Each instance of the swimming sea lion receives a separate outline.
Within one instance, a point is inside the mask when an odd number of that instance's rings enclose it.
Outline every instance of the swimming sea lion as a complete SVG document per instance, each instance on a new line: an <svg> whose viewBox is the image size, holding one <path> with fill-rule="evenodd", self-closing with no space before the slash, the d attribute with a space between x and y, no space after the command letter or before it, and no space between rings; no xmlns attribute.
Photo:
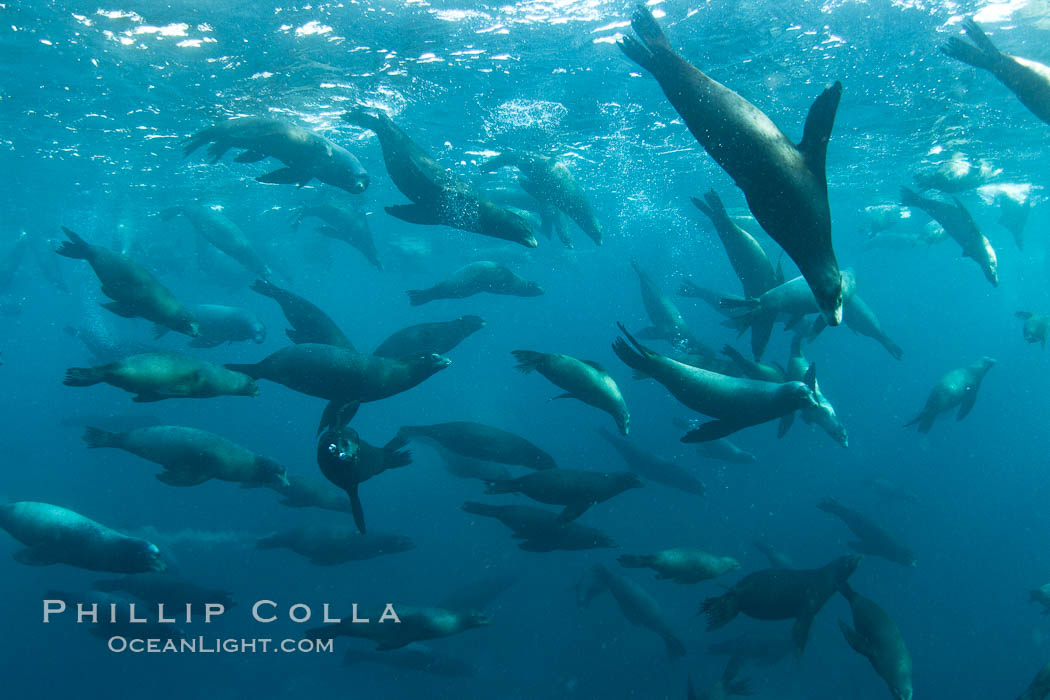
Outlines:
<svg viewBox="0 0 1050 700"><path fill-rule="evenodd" d="M996 363L995 359L985 356L981 360L966 367L954 370L943 376L931 391L926 403L919 415L904 425L906 427L917 424L919 432L928 433L938 415L959 405L956 421L962 421L972 410L985 375Z"/></svg>
<svg viewBox="0 0 1050 700"><path fill-rule="evenodd" d="M361 663L372 663L399 670L412 670L449 678L466 678L475 676L478 668L467 660L438 652L420 643L413 643L393 651L384 651L350 648L346 649L343 659L343 666L354 666Z"/></svg>
<svg viewBox="0 0 1050 700"><path fill-rule="evenodd" d="M801 270L830 326L842 322L842 287L831 239L831 224L825 168L827 146L843 87L837 81L815 100L807 117L801 142L795 146L762 111L733 91L710 78L675 52L647 7L639 6L630 21L640 41L626 36L619 45L625 54L655 77L663 91L696 139L743 191L752 212L763 229L783 248Z"/></svg>
<svg viewBox="0 0 1050 700"><path fill-rule="evenodd" d="M286 318L293 328L285 331L292 343L301 344L313 343L331 345L353 351L354 347L330 317L309 301L277 286L266 280L258 279L249 287L257 293L274 299L280 306Z"/></svg>
<svg viewBox="0 0 1050 700"><path fill-rule="evenodd" d="M972 19L963 20L963 28L974 43L970 44L957 37L950 38L948 43L940 48L943 53L975 67L987 70L1015 94L1029 110L1045 123L1050 124L1050 67L1034 61L1001 53L994 44Z"/></svg>
<svg viewBox="0 0 1050 700"><path fill-rule="evenodd" d="M23 230L12 245L6 249L0 259L0 294L6 293L9 289L29 247L29 235Z"/></svg>
<svg viewBox="0 0 1050 700"><path fill-rule="evenodd" d="M618 545L603 532L580 524L576 521L565 522L557 513L531 506L509 505L495 505L466 502L461 507L465 512L498 520L512 531L514 538L522 540L518 548L532 552L548 552L557 550L574 551L598 548L612 548Z"/></svg>
<svg viewBox="0 0 1050 700"><path fill-rule="evenodd" d="M155 639L161 642L185 639L185 632L172 622L159 622L158 608L147 606L131 606L136 603L136 599L126 594L95 591L75 593L52 589L44 592L43 598L47 600L58 600L64 602L70 612L81 609L88 613L93 610L97 611L97 622L92 621L90 617L85 617L89 634L106 643L115 636L130 639ZM167 609L167 615L177 608L185 609L184 605Z"/></svg>
<svg viewBox="0 0 1050 700"><path fill-rule="evenodd" d="M727 439L723 438L709 442L697 443L698 454L705 458L732 464L749 464L758 461L755 455L742 449Z"/></svg>
<svg viewBox="0 0 1050 700"><path fill-rule="evenodd" d="M766 557L772 569L794 569L795 567L791 559L775 548L769 543L763 540L756 540L751 544L755 549Z"/></svg>
<svg viewBox="0 0 1050 700"><path fill-rule="evenodd" d="M813 619L827 601L851 576L862 558L859 554L841 557L818 569L768 569L752 573L740 580L723 595L707 599L700 610L708 616L708 630L715 630L724 626L740 613L759 620L773 620L796 619L791 633L796 652L800 657L805 648Z"/></svg>
<svg viewBox="0 0 1050 700"><path fill-rule="evenodd" d="M415 545L409 537L378 533L360 533L350 528L340 527L309 527L278 532L258 539L256 545L257 549L269 549L286 548L308 559L312 564L320 566L331 566L354 561L361 561L414 549Z"/></svg>
<svg viewBox="0 0 1050 700"><path fill-rule="evenodd" d="M647 555L622 555L617 559L621 565L628 568L649 568L655 571L658 579L668 579L680 584L693 584L712 579L740 568L739 562L731 557L720 557L695 548L681 547L661 551Z"/></svg>
<svg viewBox="0 0 1050 700"><path fill-rule="evenodd" d="M692 352L702 345L688 328L680 312L671 299L665 295L636 261L632 259L631 264L639 279L643 304L653 325L640 331L638 336L649 339L662 339L673 345L677 351Z"/></svg>
<svg viewBox="0 0 1050 700"><path fill-rule="evenodd" d="M1029 343L1034 343L1039 342L1044 350L1046 346L1047 336L1050 331L1050 316L1020 311L1015 313L1016 317L1025 321L1023 329L1023 335L1025 340Z"/></svg>
<svg viewBox="0 0 1050 700"><path fill-rule="evenodd" d="M280 503L288 507L297 508L313 507L340 512L351 512L351 507L344 493L333 487L326 481L307 479L291 473L286 473L288 485L280 484L271 485L270 488L281 495Z"/></svg>
<svg viewBox="0 0 1050 700"><path fill-rule="evenodd" d="M305 636L312 639L330 639L340 636L368 639L377 643L376 650L383 651L396 650L415 642L448 636L489 624L489 618L483 614L471 611L452 611L435 607L420 607L398 604L395 609L399 622L388 619L382 623L383 605L363 611L358 615L342 615L342 622L307 630ZM354 617L363 617L369 619L369 623L353 622Z"/></svg>
<svg viewBox="0 0 1050 700"><path fill-rule="evenodd" d="M124 255L101 246L89 244L75 233L63 227L64 232L70 240L61 244L55 253L67 257L86 260L91 266L102 284L102 292L114 301L101 305L113 313L126 318L141 317L180 333L195 337L199 334L198 324L189 310L144 267Z"/></svg>
<svg viewBox="0 0 1050 700"><path fill-rule="evenodd" d="M408 222L427 225L445 225L462 230L511 241L534 249L538 244L526 219L490 201L477 188L456 176L452 171L442 166L415 143L383 112L370 113L359 107L345 112L342 119L354 125L374 132L378 137L388 173L395 186L414 204L384 207L388 214Z"/></svg>
<svg viewBox="0 0 1050 700"><path fill-rule="evenodd" d="M613 572L601 564L595 564L591 573L597 584L612 595L624 616L632 625L649 629L664 640L668 656L672 659L686 655L685 646L671 628L670 624L656 600L641 586L628 578Z"/></svg>
<svg viewBox="0 0 1050 700"><path fill-rule="evenodd" d="M970 257L982 270L988 280L994 287L998 287L997 259L995 250L979 228L971 215L958 198L953 197L953 204L930 198L923 197L905 187L901 187L901 200L905 205L921 209L943 226L946 232L961 246L964 257Z"/></svg>
<svg viewBox="0 0 1050 700"><path fill-rule="evenodd" d="M573 398L606 412L613 417L623 436L629 433L630 416L622 395L616 383L604 368L596 362L578 359L564 354L554 354L516 349L513 353L519 364L515 368L526 374L537 371L552 383L567 391L554 399Z"/></svg>
<svg viewBox="0 0 1050 700"><path fill-rule="evenodd" d="M716 683L701 694L697 694L690 676L687 689L687 700L723 700L732 696L751 696L752 692L749 679L737 679L742 665L742 658L735 657L730 659L725 668L722 675Z"/></svg>
<svg viewBox="0 0 1050 700"><path fill-rule="evenodd" d="M436 442L446 449L471 458L506 464L523 466L535 470L554 469L557 465L550 455L522 437L504 430L479 423L462 421L430 425L401 427L397 434L405 440L422 439Z"/></svg>
<svg viewBox="0 0 1050 700"><path fill-rule="evenodd" d="M448 278L429 288L421 290L411 290L407 292L412 306L418 306L437 299L456 299L469 297L484 292L495 294L525 297L538 296L544 294L543 288L535 282L524 279L503 265L488 261L478 261L460 268L451 274Z"/></svg>
<svg viewBox="0 0 1050 700"><path fill-rule="evenodd" d="M613 345L614 352L629 366L657 380L683 405L714 419L689 432L682 438L682 442L703 442L722 438L738 430L775 419L790 412L815 405L813 391L803 382L774 383L728 376L683 364L653 351L636 341L620 323L619 328L627 339L618 338Z"/></svg>
<svg viewBox="0 0 1050 700"><path fill-rule="evenodd" d="M89 448L112 448L121 449L162 466L164 471L156 475L157 479L170 486L195 486L212 479L237 483L243 486L266 486L278 484L288 485L284 467L273 460L262 456L216 434L189 427L162 425L120 433L109 432L93 427L86 427L83 439Z"/></svg>
<svg viewBox="0 0 1050 700"><path fill-rule="evenodd" d="M734 376L739 376L762 381L781 383L789 380L787 371L778 364L772 365L764 364L755 360L749 360L733 347L729 345L725 345L722 350L722 354L729 358L734 366L733 371L720 372Z"/></svg>
<svg viewBox="0 0 1050 700"><path fill-rule="evenodd" d="M1041 668L1022 695L1018 697L1018 700L1045 700L1050 694L1050 662L1049 662Z"/></svg>
<svg viewBox="0 0 1050 700"><path fill-rule="evenodd" d="M786 380L791 381L803 381L811 389L816 405L802 409L800 413L804 423L818 425L835 441L843 447L848 447L848 434L838 417L834 407L821 391L814 371L810 371L815 365L806 359L801 348L802 336L796 333L791 346L791 356L788 363ZM794 419L794 413L782 415L777 437L782 437L789 431Z"/></svg>
<svg viewBox="0 0 1050 700"><path fill-rule="evenodd" d="M199 335L190 342L190 347L211 348L227 343L250 340L260 345L266 339L266 327L250 310L223 305L202 304L188 307L198 323ZM164 326L157 326L155 334L158 338L168 331Z"/></svg>
<svg viewBox="0 0 1050 700"><path fill-rule="evenodd" d="M181 214L187 218L200 236L209 243L239 263L247 270L253 274L266 279L273 275L272 270L262 260L241 228L219 211L211 207L197 205L187 206L183 205L162 210L159 214L163 220L168 221Z"/></svg>
<svg viewBox="0 0 1050 700"><path fill-rule="evenodd" d="M104 382L135 394L133 402L152 402L170 398L210 398L225 395L258 396L258 388L251 377L187 355L171 352L156 352L133 355L109 364L88 368L68 368L63 384L68 386L85 387Z"/></svg>
<svg viewBox="0 0 1050 700"><path fill-rule="evenodd" d="M125 576L119 579L108 579L95 581L91 586L93 590L111 593L117 592L129 594L140 600L153 605L162 604L169 610L185 609L186 605L191 605L202 613L205 605L211 603L219 603L228 608L234 607L235 603L230 592L201 586L182 578L166 570L165 572L148 572Z"/></svg>
<svg viewBox="0 0 1050 700"><path fill-rule="evenodd" d="M825 498L816 506L821 510L837 517L844 522L847 526L859 539L849 543L849 547L860 553L883 557L888 560L909 567L916 567L916 560L914 552L902 544L880 525L858 512L830 498Z"/></svg>
<svg viewBox="0 0 1050 700"><path fill-rule="evenodd" d="M689 493L702 496L706 490L704 483L685 468L675 463L661 458L602 428L598 428L597 432L620 454L629 470L646 479Z"/></svg>
<svg viewBox="0 0 1050 700"><path fill-rule="evenodd" d="M454 476L466 479L475 479L486 482L503 480L513 478L513 473L506 465L476 459L459 454L446 449L437 443L430 444L442 461L445 471Z"/></svg>
<svg viewBox="0 0 1050 700"><path fill-rule="evenodd" d="M976 188L1002 172L987 161L983 160L975 162L962 153L954 153L949 160L928 167L916 173L914 179L921 190L935 189L946 194L953 194Z"/></svg>
<svg viewBox="0 0 1050 700"><path fill-rule="evenodd" d="M520 493L536 501L547 504L565 506L559 518L563 521L573 521L592 506L610 499L630 489L640 488L644 485L637 476L629 472L606 473L555 468L531 473L518 478L490 483L486 493L495 494Z"/></svg>
<svg viewBox="0 0 1050 700"><path fill-rule="evenodd" d="M13 554L14 559L24 565L43 566L61 563L87 570L118 573L136 573L165 570L166 565L157 546L145 540L127 536L71 510L58 506L40 502L22 501L0 505L0 527L26 547Z"/></svg>
<svg viewBox="0 0 1050 700"><path fill-rule="evenodd" d="M296 213L293 223L296 228L306 217L317 217L325 223L317 232L333 239L342 241L356 249L378 270L383 270L367 219L360 211L350 210L328 203L324 203L314 206L303 206Z"/></svg>
<svg viewBox="0 0 1050 700"><path fill-rule="evenodd" d="M484 196L490 199L495 203L508 209L538 218L540 232L549 240L555 234L566 248L573 249L575 246L568 232L568 218L565 213L553 206L539 201L519 187L485 186L483 190Z"/></svg>
<svg viewBox="0 0 1050 700"><path fill-rule="evenodd" d="M1003 188L996 196L996 201L1000 208L1000 217L998 222L1010 231L1019 250L1024 250L1024 230L1030 214L1033 201L1031 196L1024 192L1018 192Z"/></svg>
<svg viewBox="0 0 1050 700"><path fill-rule="evenodd" d="M485 327L485 320L475 315L468 315L452 321L417 324L397 331L380 344L372 353L377 356L395 358L433 353L444 355L456 347L472 334Z"/></svg>
<svg viewBox="0 0 1050 700"><path fill-rule="evenodd" d="M871 600L855 592L848 583L843 583L841 592L850 604L853 618L853 629L840 619L839 625L846 640L855 651L868 659L877 674L885 680L895 700L912 700L913 695L912 680L912 661L897 624L882 608Z"/></svg>
<svg viewBox="0 0 1050 700"><path fill-rule="evenodd" d="M203 145L209 142L208 153L214 164L231 148L246 149L233 160L242 163L253 163L271 157L281 161L285 167L255 178L259 182L278 184L296 184L302 186L315 179L353 194L360 194L369 186L369 177L359 160L347 150L326 138L291 123L267 117L244 117L227 120L198 132L184 141L184 155L188 156Z"/></svg>

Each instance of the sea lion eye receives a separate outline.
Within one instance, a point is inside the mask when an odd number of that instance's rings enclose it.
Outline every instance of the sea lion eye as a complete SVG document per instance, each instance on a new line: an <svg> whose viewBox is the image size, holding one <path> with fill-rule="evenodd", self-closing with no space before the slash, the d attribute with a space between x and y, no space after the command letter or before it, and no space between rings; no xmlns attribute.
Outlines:
<svg viewBox="0 0 1050 700"><path fill-rule="evenodd" d="M333 443L328 445L328 452L333 455L336 455L342 458L342 454L337 445Z"/></svg>
<svg viewBox="0 0 1050 700"><path fill-rule="evenodd" d="M150 554L155 556L160 554L160 550L156 545L151 543L148 547L147 550Z"/></svg>

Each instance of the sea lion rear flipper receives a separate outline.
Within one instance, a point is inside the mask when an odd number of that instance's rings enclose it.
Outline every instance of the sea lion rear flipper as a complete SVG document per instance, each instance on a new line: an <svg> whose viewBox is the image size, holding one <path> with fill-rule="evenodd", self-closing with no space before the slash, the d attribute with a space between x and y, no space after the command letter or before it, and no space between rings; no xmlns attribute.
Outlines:
<svg viewBox="0 0 1050 700"><path fill-rule="evenodd" d="M977 393L976 389L971 388L961 403L956 418L957 422L963 420L973 409L977 397Z"/></svg>
<svg viewBox="0 0 1050 700"><path fill-rule="evenodd" d="M592 504L588 502L589 503L575 504L567 505L560 514L558 519L562 522L568 522L574 520L584 513Z"/></svg>
<svg viewBox="0 0 1050 700"><path fill-rule="evenodd" d="M175 487L189 487L198 485L210 479L211 475L198 473L191 468L177 465L166 466L165 471L155 475L158 480L167 485Z"/></svg>
<svg viewBox="0 0 1050 700"><path fill-rule="evenodd" d="M255 180L262 183L275 184L297 184L301 186L312 179L312 175L294 169L289 167L285 167L263 175L257 176Z"/></svg>
<svg viewBox="0 0 1050 700"><path fill-rule="evenodd" d="M804 126L803 137L798 148L811 172L826 186L826 176L825 167L827 147L842 94L842 83L837 81L832 85L824 90L811 107Z"/></svg>
<svg viewBox="0 0 1050 700"><path fill-rule="evenodd" d="M31 548L27 547L13 553L13 558L18 562L24 565L31 566L46 566L59 563L57 559L47 555L41 548Z"/></svg>
<svg viewBox="0 0 1050 700"><path fill-rule="evenodd" d="M777 437L782 438L786 435L792 426L795 418L795 413L791 412L781 417L778 427Z"/></svg>
<svg viewBox="0 0 1050 700"><path fill-rule="evenodd" d="M796 657L800 658L806 646L810 630L814 617L814 612L805 612L797 618L792 630L791 636L795 646Z"/></svg>
<svg viewBox="0 0 1050 700"><path fill-rule="evenodd" d="M366 528L362 504L359 497L358 490L358 486L354 485L346 490L350 500L353 517L356 525L361 534L366 534Z"/></svg>
<svg viewBox="0 0 1050 700"><path fill-rule="evenodd" d="M236 156L233 160L238 163L254 163L262 160L268 157L267 154L255 151L247 150Z"/></svg>
<svg viewBox="0 0 1050 700"><path fill-rule="evenodd" d="M437 225L442 223L439 213L432 209L415 204L384 206L385 211L390 215L405 222L424 225Z"/></svg>
<svg viewBox="0 0 1050 700"><path fill-rule="evenodd" d="M706 442L713 441L728 436L743 427L723 420L713 420L701 425L697 428L688 432L681 438L681 442L687 443Z"/></svg>
<svg viewBox="0 0 1050 700"><path fill-rule="evenodd" d="M848 644L858 653L868 658L872 658L874 651L869 641L843 621L839 619L838 624Z"/></svg>
<svg viewBox="0 0 1050 700"><path fill-rule="evenodd" d="M360 401L344 402L330 401L326 406L321 416L317 431L318 436L327 429L339 430L346 427L356 414L360 406Z"/></svg>

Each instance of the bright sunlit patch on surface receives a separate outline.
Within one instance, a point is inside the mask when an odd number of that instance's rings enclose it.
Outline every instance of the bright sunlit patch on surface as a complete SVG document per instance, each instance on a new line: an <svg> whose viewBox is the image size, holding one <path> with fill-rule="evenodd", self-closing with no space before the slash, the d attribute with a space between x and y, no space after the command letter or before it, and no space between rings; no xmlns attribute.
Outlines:
<svg viewBox="0 0 1050 700"><path fill-rule="evenodd" d="M973 16L974 21L981 23L999 23L1009 21L1013 14L1029 5L1029 0L1003 0L991 2L980 9Z"/></svg>
<svg viewBox="0 0 1050 700"><path fill-rule="evenodd" d="M322 24L315 20L313 20L295 29L295 35L298 37L313 35L323 35L332 31L332 27Z"/></svg>
<svg viewBox="0 0 1050 700"><path fill-rule="evenodd" d="M185 23L173 23L162 27L147 25L138 26L134 30L134 34L138 35L145 34L155 34L167 37L177 37L186 36L189 25Z"/></svg>

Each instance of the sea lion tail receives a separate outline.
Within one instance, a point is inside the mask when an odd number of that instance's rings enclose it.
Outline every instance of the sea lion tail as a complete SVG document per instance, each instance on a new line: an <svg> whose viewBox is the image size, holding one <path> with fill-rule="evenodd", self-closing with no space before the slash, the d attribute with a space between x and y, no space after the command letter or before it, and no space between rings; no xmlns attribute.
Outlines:
<svg viewBox="0 0 1050 700"><path fill-rule="evenodd" d="M105 373L99 368L79 368L75 367L67 369L63 384L67 386L85 387L94 385L104 381Z"/></svg>
<svg viewBox="0 0 1050 700"><path fill-rule="evenodd" d="M121 447L125 434L106 431L98 428L87 426L83 434L82 438L88 448L106 448L113 447L117 448Z"/></svg>
<svg viewBox="0 0 1050 700"><path fill-rule="evenodd" d="M182 140L184 155L185 158L190 155L206 143L212 140L212 135L214 127L209 127L199 131L192 135Z"/></svg>
<svg viewBox="0 0 1050 700"><path fill-rule="evenodd" d="M382 123L382 117L374 113L368 111L363 107L359 105L348 110L342 114L342 119L347 122L360 128L370 130L377 133L381 127Z"/></svg>
<svg viewBox="0 0 1050 700"><path fill-rule="evenodd" d="M514 367L526 375L537 370L539 366L543 361L545 357L544 353L526 350L516 350L511 353L519 363Z"/></svg>
<svg viewBox="0 0 1050 700"><path fill-rule="evenodd" d="M461 509L465 512L485 517L497 518L501 508L493 505L467 501L462 504Z"/></svg>
<svg viewBox="0 0 1050 700"><path fill-rule="evenodd" d="M432 290L407 290L406 294L408 295L411 307L426 304L434 299Z"/></svg>
<svg viewBox="0 0 1050 700"><path fill-rule="evenodd" d="M399 434L393 438L383 447L384 455L384 466L387 468L394 468L406 466L412 463L411 451L401 449L407 445L407 440Z"/></svg>
<svg viewBox="0 0 1050 700"><path fill-rule="evenodd" d="M964 30L973 42L973 44L968 43L957 37L950 38L947 44L941 47L942 53L975 67L993 71L1002 59L1002 55L994 44L973 20L968 18L963 23Z"/></svg>
<svg viewBox="0 0 1050 700"><path fill-rule="evenodd" d="M928 433L932 428L936 415L935 413L929 412L924 409L920 414L910 421L904 424L905 428L916 425L919 432L924 433Z"/></svg>
<svg viewBox="0 0 1050 700"><path fill-rule="evenodd" d="M644 568L648 566L650 561L650 557L646 555L622 555L618 557L618 561L624 568Z"/></svg>
<svg viewBox="0 0 1050 700"><path fill-rule="evenodd" d="M701 607L701 613L706 614L707 618L707 630L712 631L721 628L730 622L738 613L734 598L730 593L724 594L726 595L706 599Z"/></svg>
<svg viewBox="0 0 1050 700"><path fill-rule="evenodd" d="M63 226L62 230L70 240L62 243L55 252L60 255L71 258L78 259L89 259L91 252L89 244L77 234Z"/></svg>
<svg viewBox="0 0 1050 700"><path fill-rule="evenodd" d="M250 364L232 364L225 364L224 367L228 370L244 374L254 379L259 379L261 375L260 363Z"/></svg>

